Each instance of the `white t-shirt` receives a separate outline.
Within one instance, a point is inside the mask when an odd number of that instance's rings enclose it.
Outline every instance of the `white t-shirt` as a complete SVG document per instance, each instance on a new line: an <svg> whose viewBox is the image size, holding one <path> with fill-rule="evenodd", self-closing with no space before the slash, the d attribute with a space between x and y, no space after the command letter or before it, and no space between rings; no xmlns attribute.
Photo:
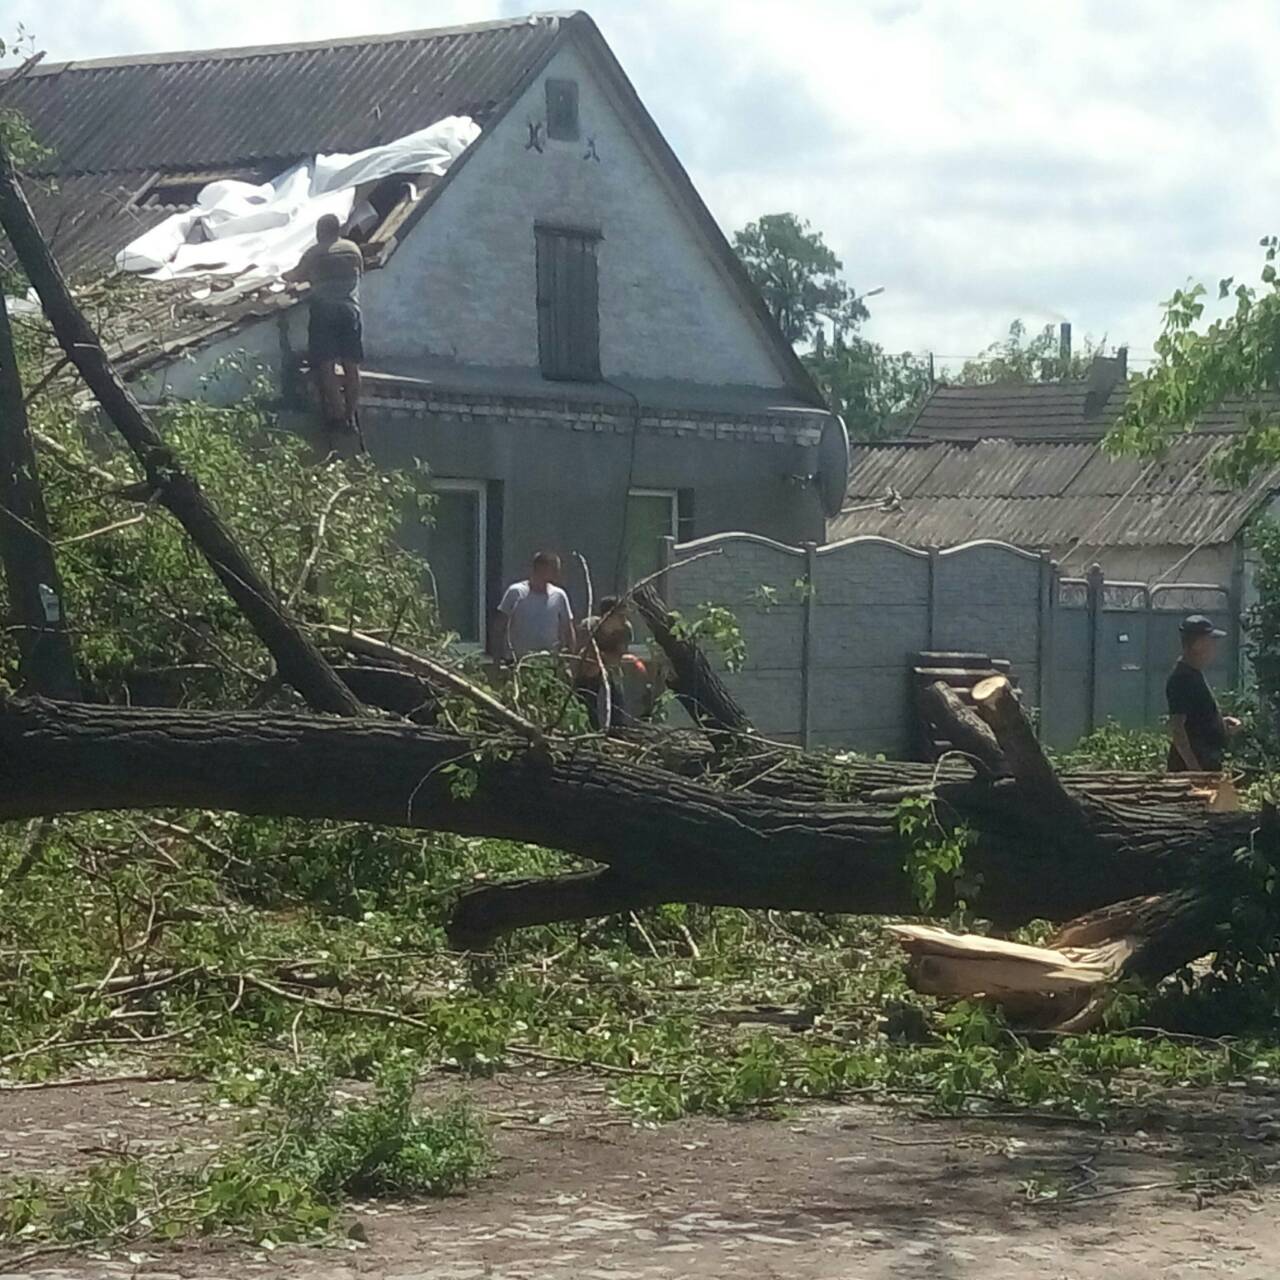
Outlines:
<svg viewBox="0 0 1280 1280"><path fill-rule="evenodd" d="M508 634L511 651L516 658L535 652L554 651L561 648L565 622L572 622L572 611L567 593L560 587L548 583L545 592L534 592L527 579L508 586L498 608L509 620Z"/></svg>

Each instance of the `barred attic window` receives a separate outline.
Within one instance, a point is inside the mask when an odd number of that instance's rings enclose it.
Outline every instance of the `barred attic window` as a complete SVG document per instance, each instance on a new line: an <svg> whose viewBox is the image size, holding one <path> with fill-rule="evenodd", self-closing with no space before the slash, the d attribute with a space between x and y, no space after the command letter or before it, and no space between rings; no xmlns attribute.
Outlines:
<svg viewBox="0 0 1280 1280"><path fill-rule="evenodd" d="M598 232L576 229L536 226L538 335L540 363L544 377L555 380L598 381L600 377L597 255Z"/></svg>
<svg viewBox="0 0 1280 1280"><path fill-rule="evenodd" d="M546 119L547 135L550 139L560 141L576 141L580 138L579 115L579 96L577 81L562 79L547 79L546 84Z"/></svg>

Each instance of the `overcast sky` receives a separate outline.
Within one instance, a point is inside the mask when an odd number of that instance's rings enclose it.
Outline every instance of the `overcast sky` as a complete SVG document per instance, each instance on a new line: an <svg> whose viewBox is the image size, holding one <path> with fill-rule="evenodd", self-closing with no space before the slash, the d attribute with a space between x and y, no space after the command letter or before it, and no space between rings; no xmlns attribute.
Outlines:
<svg viewBox="0 0 1280 1280"><path fill-rule="evenodd" d="M933 351L946 359L973 354L1001 335L1015 315L1035 326L1070 318L1077 334L1130 343L1137 361L1150 354L1162 298L1188 278L1255 277L1259 237L1279 229L1280 6L1268 0L811 0L595 0L591 12L723 227L729 231L761 213L793 209L824 232L860 291L882 286L867 332L893 350ZM52 59L327 37L474 21L526 12L533 6L501 0L182 0L0 0L0 31L24 24Z"/></svg>

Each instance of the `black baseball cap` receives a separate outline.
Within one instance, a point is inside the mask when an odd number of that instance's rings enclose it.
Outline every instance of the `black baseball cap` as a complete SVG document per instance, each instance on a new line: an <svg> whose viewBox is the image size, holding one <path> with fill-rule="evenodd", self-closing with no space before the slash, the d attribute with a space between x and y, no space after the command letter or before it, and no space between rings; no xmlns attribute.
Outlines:
<svg viewBox="0 0 1280 1280"><path fill-rule="evenodd" d="M1210 636L1216 638L1222 638L1226 635L1225 631L1216 627L1211 619L1203 615L1195 614L1186 617L1180 625L1179 630L1184 637L1191 638L1205 636Z"/></svg>

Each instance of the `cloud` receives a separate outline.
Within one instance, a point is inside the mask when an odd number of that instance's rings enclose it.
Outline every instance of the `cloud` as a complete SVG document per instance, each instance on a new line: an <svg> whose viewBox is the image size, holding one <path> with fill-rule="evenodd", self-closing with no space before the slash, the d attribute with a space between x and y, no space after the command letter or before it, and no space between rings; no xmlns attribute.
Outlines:
<svg viewBox="0 0 1280 1280"><path fill-rule="evenodd" d="M721 223L728 231L765 212L793 209L824 231L858 288L885 287L875 302L869 332L890 347L967 356L1002 335L1016 314L1033 324L1069 317L1078 330L1148 350L1159 320L1158 301L1188 278L1253 277L1259 236L1274 229L1280 162L1274 145L1280 98L1269 55L1280 35L1280 11L1266 0L1207 6L1199 0L1082 0L1066 5L1012 5L1000 0L716 0L597 0L591 11ZM49 28L47 0L7 0L6 20L25 22L55 58L303 39L487 19L526 11L518 0L365 0L360 6L329 0L224 0L215 7L157 4L152 0L62 0L56 29Z"/></svg>

